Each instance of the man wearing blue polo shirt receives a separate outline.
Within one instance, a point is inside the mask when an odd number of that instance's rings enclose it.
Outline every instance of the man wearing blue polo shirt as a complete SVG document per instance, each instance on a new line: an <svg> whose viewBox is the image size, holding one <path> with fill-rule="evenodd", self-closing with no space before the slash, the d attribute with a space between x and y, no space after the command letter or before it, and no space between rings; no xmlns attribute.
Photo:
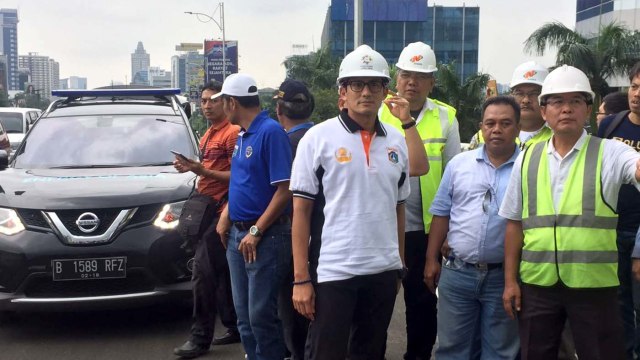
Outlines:
<svg viewBox="0 0 640 360"><path fill-rule="evenodd" d="M232 74L225 80L221 92L213 96L222 96L224 111L229 121L242 127L232 158L228 205L222 213L217 230L227 248L227 257L230 269L234 304L238 319L238 328L244 349L250 360L282 360L286 354L282 333L282 326L277 313L278 291L290 265L291 251L290 222L285 210L291 198L291 193L288 189L292 158L288 136L278 123L269 117L266 111L261 111L256 82L250 76L243 74Z"/></svg>

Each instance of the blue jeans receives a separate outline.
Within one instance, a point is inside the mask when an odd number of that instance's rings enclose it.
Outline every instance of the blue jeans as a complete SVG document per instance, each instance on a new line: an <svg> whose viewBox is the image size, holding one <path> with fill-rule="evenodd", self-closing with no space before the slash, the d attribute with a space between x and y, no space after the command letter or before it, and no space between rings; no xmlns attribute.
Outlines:
<svg viewBox="0 0 640 360"><path fill-rule="evenodd" d="M504 289L504 272L502 267L489 270L481 270L457 258L443 264L439 282L438 325L438 333L439 345L436 351L436 358L440 360L457 359L470 359L473 352L479 347L474 345L479 333L481 354L481 359L514 359L519 351L518 323L510 319L503 308L502 297Z"/></svg>
<svg viewBox="0 0 640 360"><path fill-rule="evenodd" d="M620 307L620 311L624 328L625 348L628 360L634 360L634 352L640 356L640 332L636 328L636 324L640 324L640 305L639 307L640 288L638 283L634 278L632 272L632 259L631 257L635 243L636 233L632 232L618 231L617 235L618 255L619 259L618 270L618 275L620 283L618 290L618 299Z"/></svg>
<svg viewBox="0 0 640 360"><path fill-rule="evenodd" d="M248 356L248 360L282 360L285 356L285 348L282 325L278 315L278 291L289 267L292 255L291 250L291 233L289 224L275 224L266 230L257 247L257 259L252 263L245 263L242 253L237 248L247 232L238 230L235 226L231 227L227 249L227 257L230 269L233 299L238 321L238 328L244 349Z"/></svg>

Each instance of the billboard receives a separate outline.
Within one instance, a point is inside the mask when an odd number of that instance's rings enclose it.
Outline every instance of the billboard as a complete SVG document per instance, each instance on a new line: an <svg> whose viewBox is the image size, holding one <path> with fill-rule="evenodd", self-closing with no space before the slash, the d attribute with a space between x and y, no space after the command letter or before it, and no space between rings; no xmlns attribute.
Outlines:
<svg viewBox="0 0 640 360"><path fill-rule="evenodd" d="M222 41L218 40L205 40L204 44L205 52L205 67L206 71L205 76L205 81L216 80L222 82L223 80L223 64ZM225 41L226 55L226 66L225 71L227 76L238 72L238 41Z"/></svg>

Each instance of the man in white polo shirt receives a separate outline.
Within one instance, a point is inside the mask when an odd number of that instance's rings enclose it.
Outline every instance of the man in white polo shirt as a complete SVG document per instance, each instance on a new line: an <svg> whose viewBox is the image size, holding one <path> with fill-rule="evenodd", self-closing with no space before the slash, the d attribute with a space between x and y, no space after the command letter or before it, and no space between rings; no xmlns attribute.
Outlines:
<svg viewBox="0 0 640 360"><path fill-rule="evenodd" d="M294 211L292 232L294 264L293 300L296 310L311 320L305 359L379 359L383 356L386 331L390 321L403 268L402 254L404 238L404 201L409 194L408 174L409 170L407 145L401 133L392 127L383 125L376 116L383 99L399 119L410 123L409 103L404 99L395 96L385 100L389 78L388 64L383 57L366 45L362 45L345 57L341 64L338 80L344 107L339 116L316 125L308 131L299 144L292 171L291 186L294 196ZM315 202L323 198L326 202L323 211L324 217L317 271L317 283L310 278L308 253L312 210Z"/></svg>

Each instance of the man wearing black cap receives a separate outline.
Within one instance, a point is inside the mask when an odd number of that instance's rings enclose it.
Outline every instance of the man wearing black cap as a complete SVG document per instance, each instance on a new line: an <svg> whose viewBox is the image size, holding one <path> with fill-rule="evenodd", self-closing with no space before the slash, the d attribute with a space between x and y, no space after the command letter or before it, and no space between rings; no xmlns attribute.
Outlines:
<svg viewBox="0 0 640 360"><path fill-rule="evenodd" d="M273 97L276 101L276 114L280 123L287 132L291 145L293 158L295 158L298 145L304 134L315 124L309 120L315 106L314 98L304 83L296 80L287 79L280 86L278 93ZM293 306L292 298L293 288L293 268L291 268L281 290L278 305L278 310L280 318L283 324L284 338L288 349L291 354L290 360L304 360L304 351L309 323L308 319L298 313ZM311 243L319 243L319 238L311 233ZM309 256L313 263L313 256ZM315 249L312 244L310 249Z"/></svg>

